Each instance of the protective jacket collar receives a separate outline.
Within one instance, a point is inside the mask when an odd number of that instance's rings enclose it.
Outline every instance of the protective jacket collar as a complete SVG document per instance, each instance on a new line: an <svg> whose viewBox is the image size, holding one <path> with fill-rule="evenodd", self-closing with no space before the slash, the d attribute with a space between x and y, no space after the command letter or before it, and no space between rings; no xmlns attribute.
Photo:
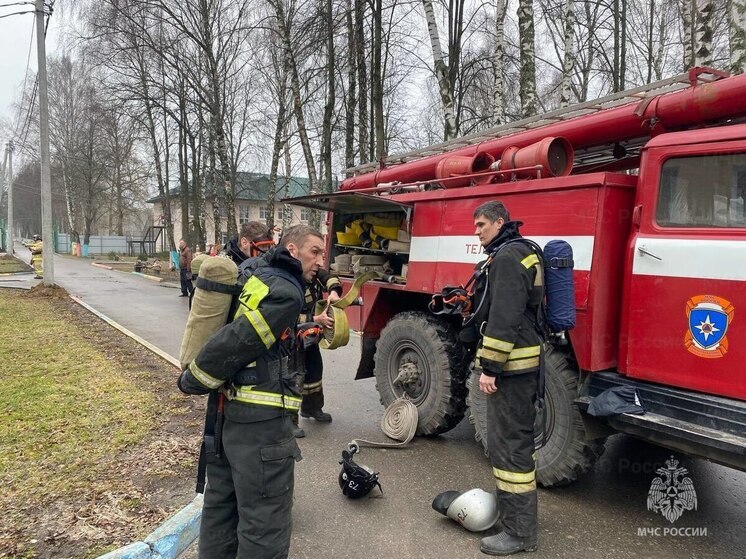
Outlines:
<svg viewBox="0 0 746 559"><path fill-rule="evenodd" d="M247 257L240 249L238 245L238 240L234 238L224 245L224 249L226 254L233 260L236 265L240 265Z"/></svg>
<svg viewBox="0 0 746 559"><path fill-rule="evenodd" d="M503 224L503 225L493 240L489 243L485 249L485 253L489 254L498 248L503 244L508 241L515 238L520 238L519 227L523 225L523 221L510 221Z"/></svg>
<svg viewBox="0 0 746 559"><path fill-rule="evenodd" d="M273 247L267 251L264 255L258 257L260 264L276 267L285 270L297 278L301 285L305 285L305 281L303 278L303 272L301 262L292 256L285 247Z"/></svg>

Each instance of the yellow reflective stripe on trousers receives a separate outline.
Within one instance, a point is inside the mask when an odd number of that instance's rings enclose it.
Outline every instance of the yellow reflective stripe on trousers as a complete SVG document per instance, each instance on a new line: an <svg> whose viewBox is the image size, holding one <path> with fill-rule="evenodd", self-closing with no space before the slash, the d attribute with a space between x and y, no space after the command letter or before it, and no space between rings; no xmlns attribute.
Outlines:
<svg viewBox="0 0 746 559"><path fill-rule="evenodd" d="M188 368L193 377L204 386L209 389L218 389L225 381L212 376L200 369L197 365L195 361L192 361Z"/></svg>
<svg viewBox="0 0 746 559"><path fill-rule="evenodd" d="M285 396L275 393L251 390L250 386L237 387L233 400L237 400L249 404L260 405L296 410L300 409L301 398L290 396Z"/></svg>
<svg viewBox="0 0 746 559"><path fill-rule="evenodd" d="M499 479L497 481L497 488L503 491L515 494L520 494L535 491L537 487L535 482L527 483L523 484L506 482Z"/></svg>
<svg viewBox="0 0 746 559"><path fill-rule="evenodd" d="M521 264L527 269L539 263L539 260L537 255L536 254L532 254L522 259Z"/></svg>
<svg viewBox="0 0 746 559"><path fill-rule="evenodd" d="M496 479L497 488L503 491L516 494L521 494L536 490L535 470L528 472L514 472L500 469L493 467L493 474Z"/></svg>
<svg viewBox="0 0 746 559"><path fill-rule="evenodd" d="M304 383L303 386L304 389L309 390L307 389L320 388L322 385L322 381L317 381L319 382L309 383Z"/></svg>
<svg viewBox="0 0 746 559"><path fill-rule="evenodd" d="M259 336L266 348L270 348L275 343L276 339L263 316L259 311L247 309L243 312Z"/></svg>
<svg viewBox="0 0 746 559"><path fill-rule="evenodd" d="M518 483L529 483L535 480L535 470L528 472L516 472L503 470L493 467L493 475L498 479L509 482Z"/></svg>
<svg viewBox="0 0 746 559"><path fill-rule="evenodd" d="M520 348L513 349L510 353L508 359L512 361L513 360L525 358L538 356L540 355L541 347L537 345L538 346L532 346Z"/></svg>
<svg viewBox="0 0 746 559"><path fill-rule="evenodd" d="M507 361L503 367L503 371L517 371L529 369L539 367L540 363L540 357L533 357L531 358L522 359Z"/></svg>
<svg viewBox="0 0 746 559"><path fill-rule="evenodd" d="M507 342L499 339L487 336L483 336L483 346L492 349L508 353L510 353L514 346L514 343Z"/></svg>

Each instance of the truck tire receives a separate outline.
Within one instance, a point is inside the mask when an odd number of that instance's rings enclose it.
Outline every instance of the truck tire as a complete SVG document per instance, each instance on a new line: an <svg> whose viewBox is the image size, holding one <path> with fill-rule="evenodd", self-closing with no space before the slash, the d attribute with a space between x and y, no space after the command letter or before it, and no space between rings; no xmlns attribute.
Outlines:
<svg viewBox="0 0 746 559"><path fill-rule="evenodd" d="M546 371L546 425L547 435L546 444L537 451L537 483L543 487L550 487L568 485L590 469L604 450L605 439L587 440L580 412L573 402L577 395L578 373L572 368L563 354L557 350L549 349L545 355ZM482 446L486 456L489 456L487 444L487 395L478 389L478 378L482 371L474 370L467 381L469 414L469 420L475 427L475 438Z"/></svg>
<svg viewBox="0 0 746 559"><path fill-rule="evenodd" d="M435 435L448 431L457 425L466 413L466 393L465 378L468 373L466 356L454 328L446 322L423 312L411 311L397 314L390 320L382 331L376 346L374 372L381 403L387 407L406 392L418 409L418 422L417 435ZM394 382L404 372L406 383L395 386Z"/></svg>

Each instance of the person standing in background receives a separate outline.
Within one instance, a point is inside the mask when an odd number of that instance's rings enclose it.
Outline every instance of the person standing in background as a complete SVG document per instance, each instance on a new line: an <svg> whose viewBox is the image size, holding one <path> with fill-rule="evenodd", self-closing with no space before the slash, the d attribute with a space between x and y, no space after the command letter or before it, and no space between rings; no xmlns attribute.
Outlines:
<svg viewBox="0 0 746 559"><path fill-rule="evenodd" d="M181 292L180 297L189 297L194 288L192 283L191 264L193 258L191 250L184 239L180 239L179 244L179 262L180 280Z"/></svg>

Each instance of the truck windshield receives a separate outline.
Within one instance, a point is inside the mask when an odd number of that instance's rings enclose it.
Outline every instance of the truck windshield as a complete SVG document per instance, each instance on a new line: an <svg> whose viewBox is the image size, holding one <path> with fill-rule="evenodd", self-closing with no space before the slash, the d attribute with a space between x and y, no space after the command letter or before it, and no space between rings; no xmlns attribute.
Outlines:
<svg viewBox="0 0 746 559"><path fill-rule="evenodd" d="M684 227L746 227L746 215L744 204L746 197L746 153L695 156L667 159L662 168L655 221L661 226Z"/></svg>

